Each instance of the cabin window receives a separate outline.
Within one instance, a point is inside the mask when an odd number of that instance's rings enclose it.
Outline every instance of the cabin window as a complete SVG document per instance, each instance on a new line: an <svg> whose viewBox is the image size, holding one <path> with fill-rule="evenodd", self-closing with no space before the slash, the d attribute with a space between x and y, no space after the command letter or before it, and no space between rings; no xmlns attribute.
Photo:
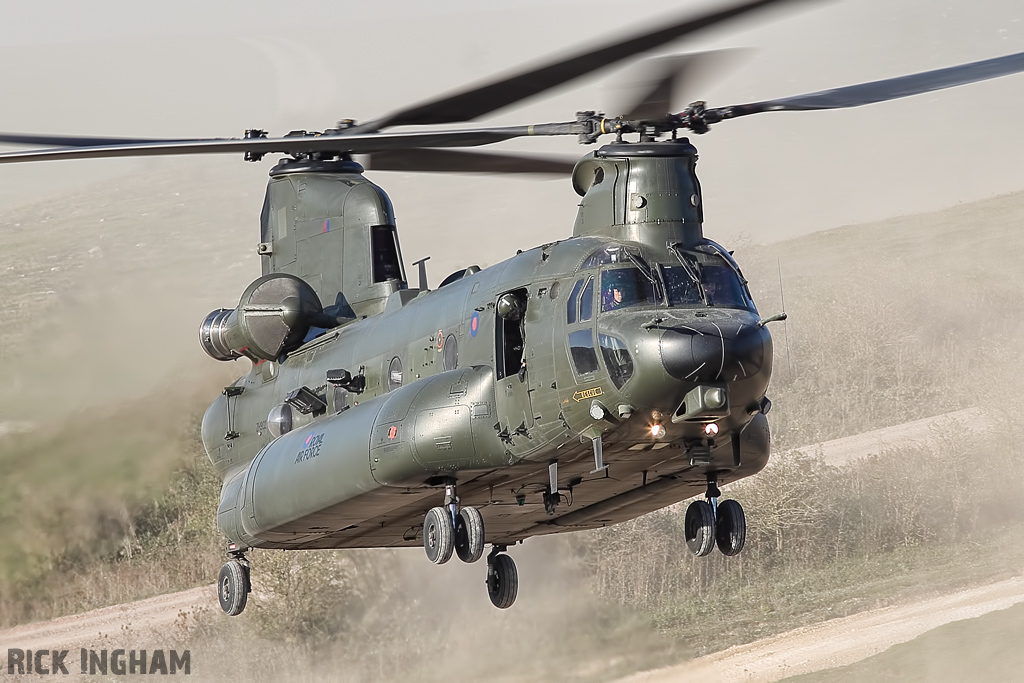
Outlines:
<svg viewBox="0 0 1024 683"><path fill-rule="evenodd" d="M384 282L388 280L403 281L401 263L399 258L396 232L393 225L371 226L371 245L373 265L373 282Z"/></svg>
<svg viewBox="0 0 1024 683"><path fill-rule="evenodd" d="M403 382L403 375L402 362L399 357L394 357L390 362L386 379L387 389L389 392L401 387Z"/></svg>
<svg viewBox="0 0 1024 683"><path fill-rule="evenodd" d="M633 362L626 346L621 340L611 335L599 334L598 339L600 348L611 379L617 388L621 388L633 375Z"/></svg>
<svg viewBox="0 0 1024 683"><path fill-rule="evenodd" d="M573 331L569 335L570 354L578 374L583 375L598 371L598 362L593 341L593 333L591 329Z"/></svg>
<svg viewBox="0 0 1024 683"><path fill-rule="evenodd" d="M455 335L448 335L444 342L442 355L443 359L443 367L444 371L456 370L458 362L458 344Z"/></svg>
<svg viewBox="0 0 1024 683"><path fill-rule="evenodd" d="M579 295L583 285L583 280L581 279L576 282L571 291L567 301L567 324L572 324L576 323L578 315L578 303Z"/></svg>

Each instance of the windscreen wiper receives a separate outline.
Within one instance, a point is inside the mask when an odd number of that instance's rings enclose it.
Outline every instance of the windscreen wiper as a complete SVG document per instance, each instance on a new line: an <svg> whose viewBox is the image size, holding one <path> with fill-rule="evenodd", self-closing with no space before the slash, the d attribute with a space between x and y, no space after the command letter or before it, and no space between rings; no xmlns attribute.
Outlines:
<svg viewBox="0 0 1024 683"><path fill-rule="evenodd" d="M705 305L709 305L706 294L694 264L691 264L681 248L680 243L669 243L667 247L677 259L695 287L701 299Z"/></svg>
<svg viewBox="0 0 1024 683"><path fill-rule="evenodd" d="M716 243L709 241L709 244L712 248L727 264L736 275L742 284L746 286L748 282L731 256L725 249Z"/></svg>
<svg viewBox="0 0 1024 683"><path fill-rule="evenodd" d="M641 256L634 254L628 248L622 250L630 261L652 284L656 298L660 301L664 299L659 281L646 262Z"/></svg>

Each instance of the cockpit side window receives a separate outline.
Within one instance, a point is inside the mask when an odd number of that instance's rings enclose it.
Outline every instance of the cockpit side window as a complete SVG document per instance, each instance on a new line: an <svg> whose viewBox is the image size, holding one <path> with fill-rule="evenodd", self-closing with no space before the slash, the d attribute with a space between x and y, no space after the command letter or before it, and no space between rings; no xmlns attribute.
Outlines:
<svg viewBox="0 0 1024 683"><path fill-rule="evenodd" d="M597 371L599 367L593 339L593 330L588 328L571 332L568 337L570 354L578 375L586 375Z"/></svg>
<svg viewBox="0 0 1024 683"><path fill-rule="evenodd" d="M606 312L648 303L657 303L657 298L655 294L653 284L638 268L630 266L622 268L609 268L601 273L601 311Z"/></svg>
<svg viewBox="0 0 1024 683"><path fill-rule="evenodd" d="M601 350L610 377L617 388L621 388L633 376L633 362L624 342L616 337L599 333L598 337Z"/></svg>
<svg viewBox="0 0 1024 683"><path fill-rule="evenodd" d="M567 300L567 324L573 324L577 321L579 295L583 285L583 280L579 279L574 285Z"/></svg>
<svg viewBox="0 0 1024 683"><path fill-rule="evenodd" d="M594 278L589 278L581 296L580 303L580 318L581 322L591 320L593 316L593 305L594 283Z"/></svg>

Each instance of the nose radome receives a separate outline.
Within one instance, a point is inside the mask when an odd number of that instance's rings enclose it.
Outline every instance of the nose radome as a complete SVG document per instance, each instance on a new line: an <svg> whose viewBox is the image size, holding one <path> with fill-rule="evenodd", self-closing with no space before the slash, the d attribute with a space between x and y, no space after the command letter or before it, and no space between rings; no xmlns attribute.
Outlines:
<svg viewBox="0 0 1024 683"><path fill-rule="evenodd" d="M719 378L728 382L738 381L758 373L764 367L766 346L770 343L770 337L768 331L764 328L752 324L738 327L731 340L726 339L726 347L725 362Z"/></svg>
<svg viewBox="0 0 1024 683"><path fill-rule="evenodd" d="M668 372L677 379L695 382L714 381L737 381L755 374L764 366L767 331L752 324L705 324L699 327L693 326L671 328L663 334L660 345L663 364Z"/></svg>

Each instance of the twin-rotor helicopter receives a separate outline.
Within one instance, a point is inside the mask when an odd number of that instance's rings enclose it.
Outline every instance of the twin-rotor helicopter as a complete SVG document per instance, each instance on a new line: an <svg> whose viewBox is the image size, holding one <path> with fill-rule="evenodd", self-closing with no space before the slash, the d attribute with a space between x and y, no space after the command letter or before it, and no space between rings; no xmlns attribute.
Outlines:
<svg viewBox="0 0 1024 683"><path fill-rule="evenodd" d="M251 587L247 550L422 546L433 563L486 559L486 591L495 607L510 608L518 593L518 573L507 549L528 537L609 526L703 493L685 512L685 541L696 555L740 553L745 541L745 516L739 502L720 499L719 485L755 474L766 465L770 452L768 387L774 358L767 323L755 306L740 268L728 250L704 236L701 187L695 174L697 150L680 132L702 133L725 120L762 112L845 108L893 99L1024 71L1024 53L908 76L775 100L712 109L699 101L679 113L666 115L674 73L667 73L619 118L584 110L566 122L504 127L438 128L477 118L708 27L784 1L756 0L695 17L672 19L652 31L365 122L346 121L331 130L273 138L256 129L237 139L171 140L0 134L0 142L43 147L0 155L0 162L181 154L240 153L253 162L269 154L286 155L273 166L260 219L262 274L243 293L237 307L210 312L199 329L202 348L217 361L248 359L252 367L211 404L202 423L202 441L223 483L217 519L229 556L217 580L220 605L229 616L243 612ZM414 288L407 277L390 198L364 175L364 169L382 170L567 174L581 198L572 236L529 249L484 270L470 264L429 289L423 262ZM575 162L463 150L519 137L571 135L586 145L614 135L614 140ZM435 127L406 132L388 130L411 125Z"/></svg>

